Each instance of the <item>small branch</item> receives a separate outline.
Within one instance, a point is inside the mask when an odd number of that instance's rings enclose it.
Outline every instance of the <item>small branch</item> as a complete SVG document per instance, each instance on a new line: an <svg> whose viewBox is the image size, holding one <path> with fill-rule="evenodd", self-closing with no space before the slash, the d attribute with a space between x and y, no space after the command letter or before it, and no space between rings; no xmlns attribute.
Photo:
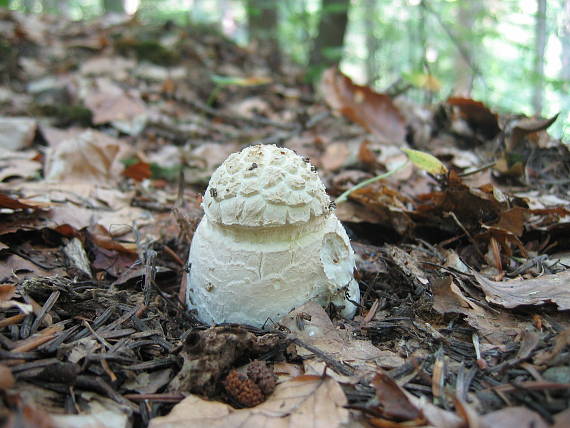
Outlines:
<svg viewBox="0 0 570 428"><path fill-rule="evenodd" d="M355 191L360 189L370 184L390 176L402 169L410 163L409 159L395 168L385 173L375 177L369 179L362 182L341 194L335 201L336 205L347 201L349 195Z"/></svg>

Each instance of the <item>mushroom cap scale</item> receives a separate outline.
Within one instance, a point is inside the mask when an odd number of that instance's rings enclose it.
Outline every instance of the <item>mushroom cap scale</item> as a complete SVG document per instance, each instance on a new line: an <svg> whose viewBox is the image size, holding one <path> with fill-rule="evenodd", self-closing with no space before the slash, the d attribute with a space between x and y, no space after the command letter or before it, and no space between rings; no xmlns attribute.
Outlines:
<svg viewBox="0 0 570 428"><path fill-rule="evenodd" d="M240 152L230 155L222 165L212 175L204 197L203 206L206 215L210 221L223 225L236 225L248 227L273 226L307 223L313 218L321 216L329 212L330 199L316 171L299 156L289 149L268 145L256 145L244 149Z"/></svg>

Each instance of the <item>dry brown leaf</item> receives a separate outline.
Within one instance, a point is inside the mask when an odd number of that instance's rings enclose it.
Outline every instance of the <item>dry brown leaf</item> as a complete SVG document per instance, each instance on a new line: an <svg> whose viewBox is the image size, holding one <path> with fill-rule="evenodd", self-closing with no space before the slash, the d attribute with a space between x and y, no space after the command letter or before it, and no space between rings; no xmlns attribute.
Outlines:
<svg viewBox="0 0 570 428"><path fill-rule="evenodd" d="M458 97L452 97L447 100L447 104L456 107L459 111L462 118L467 121L473 130L477 131L489 139L495 137L500 130L498 123L498 116L486 107L483 103L470 99Z"/></svg>
<svg viewBox="0 0 570 428"><path fill-rule="evenodd" d="M82 63L79 72L84 75L99 76L107 76L119 81L125 80L136 67L137 65L135 61L121 57L115 56L95 56Z"/></svg>
<svg viewBox="0 0 570 428"><path fill-rule="evenodd" d="M404 360L394 352L381 350L374 346L370 341L353 339L348 330L340 330L335 327L322 307L314 302L309 302L293 311L278 322L289 329L291 333L307 344L314 346L335 360L341 362L348 362L362 374L376 372L378 367L392 368L402 365ZM298 353L302 356L312 355L311 351L298 347ZM304 320L301 327L297 321L297 315L302 316ZM316 373L321 374L322 370Z"/></svg>
<svg viewBox="0 0 570 428"><path fill-rule="evenodd" d="M327 145L324 153L320 160L322 168L329 171L335 171L346 165L348 163L351 156L351 152L349 147L346 143L342 143L332 143Z"/></svg>
<svg viewBox="0 0 570 428"><path fill-rule="evenodd" d="M557 414L556 414L554 418L555 422L552 428L567 428L570 424L570 409L567 409Z"/></svg>
<svg viewBox="0 0 570 428"><path fill-rule="evenodd" d="M519 428L523 427L546 428L549 426L539 414L525 407L509 407L480 416L480 422L479 426L482 428ZM473 425L469 425L471 428Z"/></svg>
<svg viewBox="0 0 570 428"><path fill-rule="evenodd" d="M524 328L524 324L519 324L510 314L502 313L496 313L488 311L479 305L466 298L459 287L455 284L451 276L439 279L432 279L430 282L433 294L434 301L433 306L435 310L442 314L449 313L459 313L465 315L467 323L478 330L479 334L484 337L492 343L497 344L506 343L510 341Z"/></svg>
<svg viewBox="0 0 570 428"><path fill-rule="evenodd" d="M120 159L127 155L129 148L119 140L97 131L89 130L76 137L62 142L55 148L48 149L45 170L45 179L52 182L87 183L103 185L116 183L120 179L123 166Z"/></svg>
<svg viewBox="0 0 570 428"><path fill-rule="evenodd" d="M12 284L0 284L0 301L5 302L3 301L8 301L13 298L16 292L16 286Z"/></svg>
<svg viewBox="0 0 570 428"><path fill-rule="evenodd" d="M359 124L388 143L403 145L406 133L405 120L399 110L388 95L375 92L366 86L356 85L336 68L330 68L324 72L321 84L321 90L326 101L332 108L340 112L349 119Z"/></svg>
<svg viewBox="0 0 570 428"><path fill-rule="evenodd" d="M0 280L9 278L15 275L20 279L32 276L34 277L41 276L50 276L50 271L43 269L31 262L15 254L12 254L5 258L0 259Z"/></svg>
<svg viewBox="0 0 570 428"><path fill-rule="evenodd" d="M32 179L38 177L42 167L41 163L39 162L40 156L38 152L34 151L11 151L0 148L0 182L15 178Z"/></svg>
<svg viewBox="0 0 570 428"><path fill-rule="evenodd" d="M131 178L137 181L142 181L151 177L152 173L150 163L140 161L128 167L123 171L123 175L127 177Z"/></svg>
<svg viewBox="0 0 570 428"><path fill-rule="evenodd" d="M540 131L544 131L554 123L558 117L559 113L548 119L538 118L524 118L518 119L514 125L510 134L505 141L505 145L508 152L509 152L515 149L522 143L524 139L532 134L540 133ZM540 138L536 138L539 147L541 147ZM539 137L539 135L535 135L535 137Z"/></svg>
<svg viewBox="0 0 570 428"><path fill-rule="evenodd" d="M358 158L360 162L369 167L373 167L377 166L378 162L376 156L369 147L370 143L368 140L364 140L359 147Z"/></svg>
<svg viewBox="0 0 570 428"><path fill-rule="evenodd" d="M534 358L534 364L541 365L547 363L552 360L562 352L566 346L570 345L570 329L567 329L557 334L553 348L547 351L544 350L538 353Z"/></svg>
<svg viewBox="0 0 570 428"><path fill-rule="evenodd" d="M168 416L154 418L150 423L149 428L184 428L190 426L196 428L232 428L237 427L262 428L329 428L338 427L349 421L349 413L344 407L348 402L339 384L330 377L301 376L278 385L272 395L263 403L253 408L241 409L236 409L226 404L204 400L192 394L175 406Z"/></svg>
<svg viewBox="0 0 570 428"><path fill-rule="evenodd" d="M429 422L430 426L446 428L464 428L465 426L464 421L454 413L440 408L431 403L423 397L417 397L407 392L406 394L412 404L416 406L422 413L425 419Z"/></svg>
<svg viewBox="0 0 570 428"><path fill-rule="evenodd" d="M474 271L473 273L486 296L487 301L508 308L512 308L525 305L541 305L547 303L554 303L558 306L558 310L566 310L570 309L570 271L566 270L553 275L544 275L538 278L523 280L512 280L500 282L493 281L488 279Z"/></svg>
<svg viewBox="0 0 570 428"><path fill-rule="evenodd" d="M19 210L24 209L35 208L35 207L19 201L10 197L4 193L0 193L0 209L5 208L13 210Z"/></svg>
<svg viewBox="0 0 570 428"><path fill-rule="evenodd" d="M85 97L85 105L93 112L93 124L99 124L116 121L130 121L136 119L137 117L146 115L146 107L143 101L136 95L127 93L117 85L104 79L97 79L95 83L97 89L89 93Z"/></svg>
<svg viewBox="0 0 570 428"><path fill-rule="evenodd" d="M6 366L2 364L0 364L0 390L4 391L4 390L12 388L15 383L15 380L10 369Z"/></svg>
<svg viewBox="0 0 570 428"><path fill-rule="evenodd" d="M422 412L413 404L410 401L400 386L386 374L382 372L378 372L373 379L372 383L376 391L376 396L380 405L377 410L386 417L399 420L406 421L419 420L423 419Z"/></svg>
<svg viewBox="0 0 570 428"><path fill-rule="evenodd" d="M36 133L37 123L35 119L23 117L0 117L0 148L7 150L19 150L27 147L31 145Z"/></svg>

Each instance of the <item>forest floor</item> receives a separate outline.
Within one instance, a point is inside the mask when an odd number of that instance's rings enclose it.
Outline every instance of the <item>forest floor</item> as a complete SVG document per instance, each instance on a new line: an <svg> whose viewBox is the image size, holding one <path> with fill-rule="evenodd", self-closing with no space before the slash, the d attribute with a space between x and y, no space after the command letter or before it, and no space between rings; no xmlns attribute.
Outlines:
<svg viewBox="0 0 570 428"><path fill-rule="evenodd" d="M454 98L427 106L358 86L334 69L326 72L319 97L303 82L300 70L287 66L278 74L253 52L237 46L208 27L149 26L111 16L88 22L68 22L59 18L0 12L0 418L7 427L163 427L304 426L570 427L570 155L568 147L545 132L554 120L502 114L472 99ZM213 171L229 154L251 144L279 144L311 158L333 199L362 181L395 169L408 159L403 147L437 156L418 160L337 202L336 213L346 227L356 254L362 306L353 320L341 319L330 309L309 303L282 320L272 320L264 330L242 325L205 326L181 304L189 245L202 214L200 197ZM252 371L251 361L271 384L262 403L251 399L256 384L231 370Z"/></svg>

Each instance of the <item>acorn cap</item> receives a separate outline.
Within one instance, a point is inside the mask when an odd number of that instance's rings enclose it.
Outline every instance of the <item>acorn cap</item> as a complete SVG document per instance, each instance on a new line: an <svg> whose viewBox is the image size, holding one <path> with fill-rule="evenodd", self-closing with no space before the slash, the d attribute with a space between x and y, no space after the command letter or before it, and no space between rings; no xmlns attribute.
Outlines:
<svg viewBox="0 0 570 428"><path fill-rule="evenodd" d="M316 171L308 162L291 150L273 145L258 145L245 148L241 152L230 155L214 173L211 178L202 204L208 220L227 226L234 225L249 227L277 226L307 223L313 218L325 215L329 212L330 199L326 193L325 188Z"/></svg>

